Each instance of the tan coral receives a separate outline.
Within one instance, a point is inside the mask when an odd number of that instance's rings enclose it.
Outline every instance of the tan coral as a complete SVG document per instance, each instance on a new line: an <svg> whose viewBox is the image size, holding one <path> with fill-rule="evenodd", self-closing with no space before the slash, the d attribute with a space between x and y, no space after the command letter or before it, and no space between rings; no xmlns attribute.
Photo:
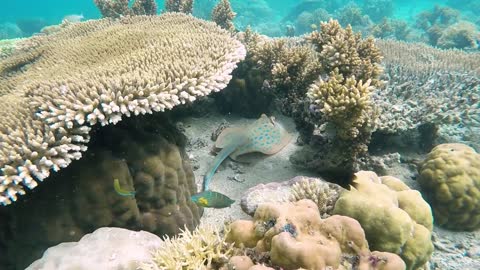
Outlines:
<svg viewBox="0 0 480 270"><path fill-rule="evenodd" d="M166 0L165 3L165 10L168 12L179 12L189 14L191 14L193 10L193 0Z"/></svg>
<svg viewBox="0 0 480 270"><path fill-rule="evenodd" d="M353 77L344 78L336 68L326 81L320 79L314 82L310 87L307 94L312 104L316 105L318 110L324 115L326 121L332 122L336 125L340 137L345 139L357 137L366 126L373 126L374 110L370 98L373 88L369 79L366 82L358 81Z"/></svg>
<svg viewBox="0 0 480 270"><path fill-rule="evenodd" d="M98 123L104 125L120 121L122 117L163 111L180 104L193 101L198 97L223 89L231 78L231 73L239 61L245 57L245 48L239 41L232 39L229 32L221 29L212 22L206 22L180 13L166 13L159 17L145 16L125 17L118 20L105 19L74 24L54 34L36 38L38 45L21 54L0 60L0 92L2 103L12 103L2 107L0 113L0 141L3 146L0 151L0 167L2 171L0 178L0 204L7 204L16 199L16 194L23 193L23 185L31 188L48 176L50 170L67 166L74 159L79 158L88 140L89 126Z"/></svg>
<svg viewBox="0 0 480 270"><path fill-rule="evenodd" d="M401 190L405 187L397 182L401 180L390 177L379 178L374 172L366 171L360 171L355 174L351 190L342 193L335 206L333 213L348 216L357 220L365 231L368 242L371 248L380 251L392 252L398 254L405 262L408 270L418 269L427 263L433 251L433 244L431 240L431 231L433 227L432 213L430 207L422 198L418 191L410 190ZM382 184L383 178L389 184ZM396 188L392 190L389 185Z"/></svg>
<svg viewBox="0 0 480 270"><path fill-rule="evenodd" d="M129 4L130 0L94 0L95 5L96 5L103 17L107 17L116 18L123 16L134 15L155 15L157 12L157 5L155 0L134 0L130 9Z"/></svg>
<svg viewBox="0 0 480 270"><path fill-rule="evenodd" d="M338 269L343 262L342 256L346 254L371 257L363 229L355 219L337 215L321 220L316 204L310 200L299 200L301 201L276 204L267 203L262 204L257 208L253 221L245 221L239 220L232 223L226 240L233 243L238 247L255 247L256 252L269 252L272 265L286 269L296 269L300 268L309 269ZM387 263L397 263L402 260L398 258ZM405 269L403 264L403 268L393 267L383 269ZM381 269L369 264L372 268L366 269ZM391 254L392 259L397 255Z"/></svg>
<svg viewBox="0 0 480 270"><path fill-rule="evenodd" d="M214 8L211 15L211 19L221 27L224 29L231 31L234 31L235 29L233 22L233 20L235 17L236 13L234 13L231 7L230 2L229 0L221 0Z"/></svg>

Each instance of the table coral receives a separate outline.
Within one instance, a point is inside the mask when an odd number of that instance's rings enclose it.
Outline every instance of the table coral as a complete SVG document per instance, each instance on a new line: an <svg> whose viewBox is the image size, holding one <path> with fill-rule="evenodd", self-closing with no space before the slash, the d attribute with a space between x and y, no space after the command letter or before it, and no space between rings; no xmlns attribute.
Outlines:
<svg viewBox="0 0 480 270"><path fill-rule="evenodd" d="M405 269L405 263L395 254L389 254L384 261L379 261L377 256L369 251L368 246L363 229L357 221L348 217L336 215L322 220L315 203L310 200L301 200L297 202L275 204L267 203L260 205L256 210L253 221L243 220L234 221L230 226L230 230L227 235L226 240L233 243L238 247L255 247L256 252L269 252L272 265L284 269L296 269L300 268L311 269L338 269L345 261L343 256L348 254L356 257L354 264L358 265L361 261L367 264L365 269Z"/></svg>
<svg viewBox="0 0 480 270"><path fill-rule="evenodd" d="M378 177L374 172L362 171L355 174L351 190L342 193L335 205L333 213L348 216L358 221L364 230L370 247L375 250L396 253L405 261L408 269L418 269L427 263L433 251L433 245L431 239L431 231L433 227L433 220L430 207L422 198L419 192L408 188L398 179L391 177Z"/></svg>
<svg viewBox="0 0 480 270"><path fill-rule="evenodd" d="M232 38L229 32L221 29L212 22L206 22L181 13L167 13L160 16L143 16L123 17L117 20L108 19L94 20L73 24L53 34L33 38L37 45L4 59L0 60L0 169L0 204L9 204L25 193L25 188L32 189L49 176L51 169L56 171L69 165L71 161L80 158L89 140L90 126L99 123L103 125L118 123L124 116L144 114L167 110L177 105L194 101L198 97L223 89L231 78L231 72L246 54L244 46L238 41Z"/></svg>
<svg viewBox="0 0 480 270"><path fill-rule="evenodd" d="M454 230L474 230L480 228L480 154L476 153L474 149L464 144L442 144L435 147L420 164L418 169L419 173L418 181L425 196L432 206L436 224Z"/></svg>

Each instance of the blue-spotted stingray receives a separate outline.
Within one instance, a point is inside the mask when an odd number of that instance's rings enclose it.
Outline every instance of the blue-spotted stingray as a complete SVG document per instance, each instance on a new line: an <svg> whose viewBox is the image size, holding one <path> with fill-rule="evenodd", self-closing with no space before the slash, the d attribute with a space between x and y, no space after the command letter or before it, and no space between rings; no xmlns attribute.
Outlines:
<svg viewBox="0 0 480 270"><path fill-rule="evenodd" d="M207 189L216 171L222 162L229 156L235 160L240 155L255 152L259 152L270 155L277 153L288 144L292 137L273 117L268 117L263 113L260 118L253 123L245 127L239 127L227 128L221 132L216 141L215 146L222 149L216 156L212 165L207 173L204 177L203 182L202 192L194 195L191 198L196 204L203 207L222 208L229 207L234 201L226 195L213 191Z"/></svg>
<svg viewBox="0 0 480 270"><path fill-rule="evenodd" d="M207 173L204 177L203 186L203 190L208 190L208 187L216 171L222 162L229 156L233 159L236 160L238 156L248 153L259 152L269 155L275 154L285 147L290 141L292 137L273 117L268 117L263 113L260 118L253 123L245 127L236 127L224 129L218 137L215 143L215 147L223 149L216 156L212 165Z"/></svg>

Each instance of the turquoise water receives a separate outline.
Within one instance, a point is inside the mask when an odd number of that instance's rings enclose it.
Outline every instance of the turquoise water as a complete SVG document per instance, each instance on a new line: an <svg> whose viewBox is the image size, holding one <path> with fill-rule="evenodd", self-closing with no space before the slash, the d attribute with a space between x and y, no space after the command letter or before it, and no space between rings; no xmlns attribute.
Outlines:
<svg viewBox="0 0 480 270"><path fill-rule="evenodd" d="M0 12L0 38L13 38L30 35L47 25L59 24L65 16L73 14L82 15L86 19L95 19L101 16L92 0L3 0ZM279 21L285 24L295 24L295 21L285 20L289 13L300 5L301 1L293 0L232 0L232 7L238 14L235 20L237 28L243 29L250 24L254 29L265 34L273 36L282 35L284 26L278 26ZM413 25L416 15L423 11L431 9L436 5L452 4L456 8L461 10L464 3L470 5L462 15L464 19L474 22L480 21L474 10L468 11L472 6L480 8L480 1L450 1L446 0L438 1L415 1L409 0L403 1L395 0L393 1L376 1L380 3L389 2L393 9L384 15L388 17L404 20ZM304 2L310 1L318 4L311 4L316 8L326 8L334 19L339 16L339 10L346 5L353 3L362 8L366 1L353 1L339 0L335 1L305 0ZM211 7L218 1L214 0L197 0L195 4L194 15L205 18L209 16ZM160 13L164 5L164 1L157 1ZM16 23L22 31L13 29ZM378 14L372 16L383 16Z"/></svg>

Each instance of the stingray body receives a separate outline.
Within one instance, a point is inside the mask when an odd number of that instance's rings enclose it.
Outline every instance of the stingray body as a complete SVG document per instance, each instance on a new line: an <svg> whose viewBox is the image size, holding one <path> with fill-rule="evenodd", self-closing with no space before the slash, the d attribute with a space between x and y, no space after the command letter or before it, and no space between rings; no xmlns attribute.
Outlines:
<svg viewBox="0 0 480 270"><path fill-rule="evenodd" d="M273 117L268 117L263 113L260 118L253 123L245 127L234 127L223 130L216 140L215 146L222 149L215 158L211 167L204 178L203 185L203 191L208 190L208 186L220 164L229 156L235 160L239 156L247 153L260 152L269 155L275 154L285 147L288 144L292 137L279 123L275 121Z"/></svg>

